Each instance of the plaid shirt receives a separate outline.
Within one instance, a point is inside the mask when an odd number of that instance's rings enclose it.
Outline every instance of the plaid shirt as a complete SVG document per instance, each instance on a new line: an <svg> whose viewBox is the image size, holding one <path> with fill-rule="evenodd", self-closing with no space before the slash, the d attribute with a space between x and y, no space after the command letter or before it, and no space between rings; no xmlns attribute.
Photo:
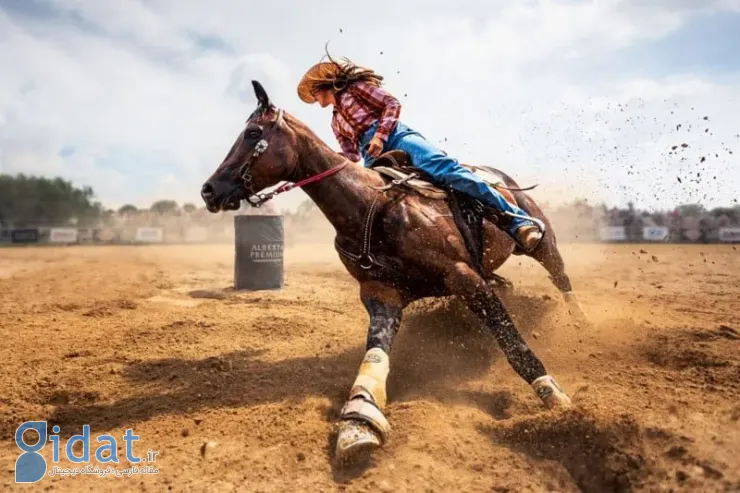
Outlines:
<svg viewBox="0 0 740 493"><path fill-rule="evenodd" d="M359 81L354 83L338 95L336 105L334 109L331 126L345 156L356 163L361 159L358 147L359 140L376 120L378 124L375 134L386 143L399 118L401 107L400 102L388 92L363 81Z"/></svg>

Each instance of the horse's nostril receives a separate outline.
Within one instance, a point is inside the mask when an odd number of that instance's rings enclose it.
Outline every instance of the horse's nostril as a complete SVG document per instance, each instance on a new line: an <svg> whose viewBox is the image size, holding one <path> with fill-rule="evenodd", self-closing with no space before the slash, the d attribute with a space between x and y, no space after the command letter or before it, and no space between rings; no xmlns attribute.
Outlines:
<svg viewBox="0 0 740 493"><path fill-rule="evenodd" d="M210 199L213 195L213 188L211 184L209 183L205 183L202 188L201 193L202 197L206 199Z"/></svg>

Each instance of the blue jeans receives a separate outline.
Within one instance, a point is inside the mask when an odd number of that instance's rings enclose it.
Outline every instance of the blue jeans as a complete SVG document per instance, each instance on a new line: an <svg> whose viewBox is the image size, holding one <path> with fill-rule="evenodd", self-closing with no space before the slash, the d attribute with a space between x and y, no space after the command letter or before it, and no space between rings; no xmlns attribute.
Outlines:
<svg viewBox="0 0 740 493"><path fill-rule="evenodd" d="M486 206L502 211L508 211L514 214L529 216L524 210L507 202L499 192L482 180L479 176L463 166L455 159L446 155L439 149L427 140L419 133L399 121L387 141L383 151L402 150L409 154L413 166L425 172L440 186L446 187L471 196L479 200ZM365 163L365 167L370 167L374 159L367 155L366 148L375 133L377 122L361 137L359 144L360 151ZM534 224L533 222L518 218L511 218L510 227L508 233L513 236L514 232L522 226Z"/></svg>

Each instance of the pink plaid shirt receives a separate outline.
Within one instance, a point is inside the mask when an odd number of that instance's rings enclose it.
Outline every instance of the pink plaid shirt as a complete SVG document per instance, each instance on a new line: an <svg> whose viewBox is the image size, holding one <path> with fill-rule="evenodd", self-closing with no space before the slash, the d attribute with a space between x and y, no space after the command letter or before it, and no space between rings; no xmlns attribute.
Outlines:
<svg viewBox="0 0 740 493"><path fill-rule="evenodd" d="M400 102L393 96L385 90L362 81L354 83L338 95L332 118L331 126L345 156L356 163L361 159L358 147L359 139L377 120L378 124L375 134L386 143L399 118L401 107Z"/></svg>

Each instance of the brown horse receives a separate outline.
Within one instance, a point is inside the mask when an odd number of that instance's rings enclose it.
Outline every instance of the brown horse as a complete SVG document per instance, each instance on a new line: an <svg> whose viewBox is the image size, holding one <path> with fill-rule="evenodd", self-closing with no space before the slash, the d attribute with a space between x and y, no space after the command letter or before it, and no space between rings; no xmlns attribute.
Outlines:
<svg viewBox="0 0 740 493"><path fill-rule="evenodd" d="M485 220L482 262L476 269L460 230L452 219L449 201L426 197L399 186L383 192L378 191L388 183L377 171L353 164L332 150L305 125L273 105L263 87L253 80L258 106L223 161L202 187L201 194L209 211L236 210L244 198L254 203L260 191L284 181L295 183L302 187L336 229L336 248L345 267L360 285L360 298L370 317L366 353L339 420L335 458L342 461L363 455L387 441L390 426L382 412L386 402L385 388L392 342L400 324L403 310L410 302L426 297L458 296L492 333L515 371L532 386L547 408L570 406L570 401L525 342L490 284L495 272L515 251L516 244L495 225ZM548 232L535 250L527 253L546 268L555 284L578 311L550 223L532 199L521 191L514 191L515 198L523 209L544 223ZM515 181L504 175L508 189L518 189Z"/></svg>

